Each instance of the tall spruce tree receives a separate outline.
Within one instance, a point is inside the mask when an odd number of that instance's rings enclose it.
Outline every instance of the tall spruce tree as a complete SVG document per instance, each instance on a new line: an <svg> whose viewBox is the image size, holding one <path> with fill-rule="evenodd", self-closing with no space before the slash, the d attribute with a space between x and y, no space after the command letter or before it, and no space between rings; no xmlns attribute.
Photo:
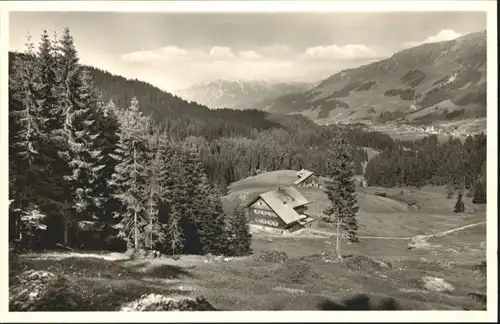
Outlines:
<svg viewBox="0 0 500 324"><path fill-rule="evenodd" d="M15 62L15 68L11 77L9 87L10 99L10 106L9 117L10 121L9 144L9 159L10 183L12 187L9 191L12 202L12 211L20 211L10 214L12 221L17 229L15 236L19 237L21 226L21 218L26 214L31 214L33 210L37 210L43 201L44 191L42 187L46 178L47 157L42 150L47 136L47 120L43 111L43 103L40 99L42 94L40 90L41 86L39 74L37 72L37 62L31 37L28 36L24 60Z"/></svg>
<svg viewBox="0 0 500 324"><path fill-rule="evenodd" d="M164 226L160 221L160 215L159 215L162 202L162 197L164 189L162 181L167 180L161 170L165 167L164 163L165 161L162 156L162 147L159 129L156 128L151 136L149 136L147 140L148 146L146 154L146 158L149 162L147 166L147 178L145 186L146 189L145 194L145 200L147 224L145 227L145 231L147 236L147 247L151 250L155 250L160 246L164 246L166 237L165 233Z"/></svg>
<svg viewBox="0 0 500 324"><path fill-rule="evenodd" d="M117 219L113 217L114 213L120 214L122 205L114 196L114 187L108 185L108 181L111 180L112 175L115 171L117 161L110 156L117 148L119 138L118 107L111 101L105 104L101 103L98 106L95 122L93 123L94 132L100 132L100 136L96 140L96 148L101 151L102 158L101 163L104 167L98 174L94 183L95 187L95 193L99 195L101 202L100 206L93 206L99 214L99 220L104 225L101 235L101 239L105 240L111 235L116 235L116 229L113 227L117 225Z"/></svg>
<svg viewBox="0 0 500 324"><path fill-rule="evenodd" d="M205 254L216 254L220 255L225 253L226 244L224 241L225 237L225 214L221 203L217 194L216 190L209 185L205 175L204 174L203 180L206 184L208 192L206 198L206 210L198 215L197 222L198 231L202 247L202 252ZM203 189L200 193L204 193Z"/></svg>
<svg viewBox="0 0 500 324"><path fill-rule="evenodd" d="M166 251L170 254L177 254L183 252L185 248L186 236L184 222L185 224L184 218L189 217L187 212L188 210L189 199L187 197L187 192L186 173L181 161L183 153L182 148L179 146L174 148L171 162L170 160L171 170L175 170L175 178L171 177L172 181L168 192L164 192L162 199L163 204L162 221L165 225L166 233Z"/></svg>
<svg viewBox="0 0 500 324"><path fill-rule="evenodd" d="M196 233L196 236L200 243L198 253L209 254L223 254L225 249L225 214L218 196L218 191L209 183L201 157L199 140L195 138L187 138L184 143L184 158L183 163L188 176L187 187L188 196L191 197L188 209L192 213L191 215ZM189 246L193 247L193 243L189 242Z"/></svg>
<svg viewBox="0 0 500 324"><path fill-rule="evenodd" d="M227 249L226 253L229 255L240 256L247 255L251 253L252 234L250 233L248 217L245 214L244 207L242 202L238 202L227 222Z"/></svg>
<svg viewBox="0 0 500 324"><path fill-rule="evenodd" d="M144 127L146 120L139 110L139 103L134 96L127 111L121 113L119 121L120 125L119 140L115 152L109 155L117 161L115 171L112 175L109 185L115 190L114 196L123 205L122 214L115 214L119 219L118 227L120 232L118 235L126 240L129 248L138 249L145 247L143 228L146 224L143 195L144 191L144 185L146 177L145 172L147 166L144 158L146 146L144 134Z"/></svg>
<svg viewBox="0 0 500 324"><path fill-rule="evenodd" d="M184 249L186 253L203 254L203 246L201 234L199 230L200 218L208 216L211 212L207 197L210 193L210 189L204 173L203 167L196 144L192 142L188 139L182 143L181 150L181 163L183 171L183 180L179 180L184 183L183 187L187 202L183 207L185 213L182 219L182 224L185 240Z"/></svg>
<svg viewBox="0 0 500 324"><path fill-rule="evenodd" d="M182 251L184 244L184 236L181 226L181 220L186 202L184 191L184 185L183 180L179 172L181 171L180 158L180 153L178 149L168 138L166 134L161 134L158 144L158 151L156 157L160 159L157 176L160 186L159 197L159 208L158 221L161 228L162 235L158 238L157 245L159 249L168 254L176 254Z"/></svg>
<svg viewBox="0 0 500 324"><path fill-rule="evenodd" d="M351 151L348 143L342 133L339 138L335 140L335 144L330 151L329 169L328 176L330 178L326 186L325 191L331 204L323 211L326 221L336 224L336 252L338 258L342 258L341 253L341 238L345 235L350 242L358 242L357 234L358 226L356 215L358 209L353 176L353 171L351 155Z"/></svg>
<svg viewBox="0 0 500 324"><path fill-rule="evenodd" d="M66 117L63 132L67 145L60 151L60 155L68 165L69 172L64 176L69 194L65 198L73 203L64 217L64 244L68 245L68 234L71 226L76 221L94 221L98 219L95 211L100 208L102 200L98 192L96 192L97 186L96 181L104 166L101 162L102 158L101 152L98 148L97 139L99 135L93 126L98 108L98 102L92 87L92 83L89 74L82 69L69 29L65 29L61 41L61 64L63 68L60 101Z"/></svg>

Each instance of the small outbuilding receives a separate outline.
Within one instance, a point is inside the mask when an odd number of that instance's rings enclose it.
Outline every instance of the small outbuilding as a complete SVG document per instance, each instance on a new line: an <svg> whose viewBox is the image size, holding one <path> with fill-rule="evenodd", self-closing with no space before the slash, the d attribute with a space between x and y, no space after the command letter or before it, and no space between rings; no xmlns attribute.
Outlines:
<svg viewBox="0 0 500 324"><path fill-rule="evenodd" d="M294 183L295 185L299 187L313 187L317 188L321 186L320 180L313 172L305 169L303 169L296 173L298 178Z"/></svg>

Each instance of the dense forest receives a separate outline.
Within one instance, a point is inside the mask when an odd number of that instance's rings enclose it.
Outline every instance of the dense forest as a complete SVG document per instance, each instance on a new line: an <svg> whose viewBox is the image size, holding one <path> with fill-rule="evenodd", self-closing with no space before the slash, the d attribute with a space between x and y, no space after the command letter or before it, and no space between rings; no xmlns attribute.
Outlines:
<svg viewBox="0 0 500 324"><path fill-rule="evenodd" d="M482 191L486 192L486 135L482 133L477 135L467 137L464 142L456 138L450 137L445 143L439 143L436 135L429 136L419 140L399 142L390 148L383 151L368 162L365 176L369 185L388 187L407 185L419 187L427 184L440 185L446 185L450 196L456 191L462 191L466 189L475 189L480 186ZM485 202L485 194L483 199L478 200Z"/></svg>
<svg viewBox="0 0 500 324"><path fill-rule="evenodd" d="M401 185L448 184L450 191L466 187L485 192L486 135L468 137L464 143L455 138L441 145L433 135L417 142L398 141L383 133L368 131L360 126L321 126L302 116L272 115L261 111L211 110L204 106L185 101L144 82L126 79L79 63L78 54L69 30L65 30L60 40L51 41L45 31L36 50L33 43L28 42L25 53L10 53L9 109L9 193L11 202L10 239L21 238L31 246L48 247L58 244L91 248L113 247L121 244L128 248L157 250L167 253L209 253L242 254L249 252L248 225L238 210L229 216L223 212L219 199L230 183L264 171L307 168L322 176L330 174L331 141L345 135L356 175L362 173L361 163L369 160L364 147L372 147L381 153L368 162L365 175L370 185L391 187ZM485 196L475 202L485 202Z"/></svg>

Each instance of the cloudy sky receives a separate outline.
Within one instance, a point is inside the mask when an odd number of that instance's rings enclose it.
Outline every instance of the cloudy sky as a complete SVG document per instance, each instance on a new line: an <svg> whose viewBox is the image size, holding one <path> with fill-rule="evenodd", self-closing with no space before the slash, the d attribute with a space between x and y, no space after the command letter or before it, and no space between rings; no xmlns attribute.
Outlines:
<svg viewBox="0 0 500 324"><path fill-rule="evenodd" d="M318 81L346 68L354 67L387 57L400 50L426 42L433 42L452 39L470 33L486 29L486 14L461 12L383 13L253 13L249 14L177 13L57 12L11 12L9 25L10 35L10 50L22 51L28 33L37 43L43 28L51 34L55 31L59 33L67 26L71 31L82 62L131 78L136 78L173 92L199 82L218 78L231 79L281 79L301 81Z"/></svg>

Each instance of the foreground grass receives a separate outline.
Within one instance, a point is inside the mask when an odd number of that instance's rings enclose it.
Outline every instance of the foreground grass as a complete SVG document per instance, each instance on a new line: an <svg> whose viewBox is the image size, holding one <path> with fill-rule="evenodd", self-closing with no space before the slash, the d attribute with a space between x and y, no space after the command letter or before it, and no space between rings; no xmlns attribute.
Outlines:
<svg viewBox="0 0 500 324"><path fill-rule="evenodd" d="M484 304L469 294L486 294L486 282L477 265L485 259L485 226L478 226L431 240L434 246L431 250L408 250L404 240L363 240L358 244L345 244L344 252L356 256L337 263L323 261L319 255L322 250L333 250L333 243L327 239L254 237L253 247L255 255L269 250L285 252L289 259L283 263L256 260L251 257L234 258L226 262L205 262L206 256L183 256L177 260L166 258L147 260L115 260L91 257L87 255L71 256L42 254L24 255L17 264L11 266L11 279L26 269L43 269L67 277L70 283L66 290L78 296L82 303L73 309L99 311L118 310L122 304L135 300L144 294L154 293L168 295L203 295L217 310L253 310L378 309L434 310L461 309L477 310L484 309ZM424 275L441 278L453 285L455 290L448 293L423 290L419 281ZM374 260L380 260L390 266L384 266Z"/></svg>

